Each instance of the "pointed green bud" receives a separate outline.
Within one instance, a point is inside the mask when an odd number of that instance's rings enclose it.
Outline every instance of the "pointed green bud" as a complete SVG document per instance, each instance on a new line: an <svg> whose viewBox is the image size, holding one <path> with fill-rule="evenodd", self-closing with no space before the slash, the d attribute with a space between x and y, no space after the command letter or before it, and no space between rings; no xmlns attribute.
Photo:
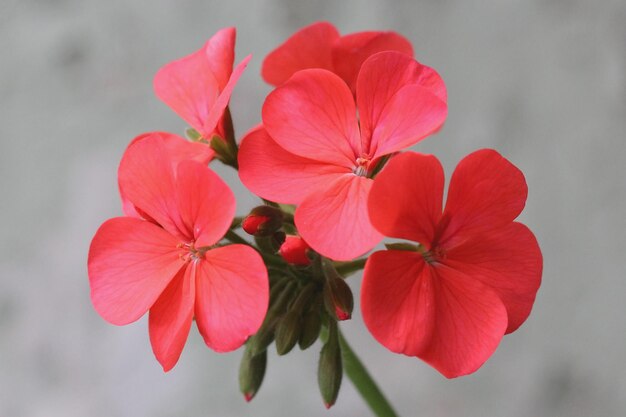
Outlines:
<svg viewBox="0 0 626 417"><path fill-rule="evenodd" d="M300 290L298 294L294 300L289 306L289 310L297 312L299 315L306 311L313 301L315 297L318 290L318 285L313 282L309 282Z"/></svg>
<svg viewBox="0 0 626 417"><path fill-rule="evenodd" d="M249 338L246 346L250 351L252 355L258 355L266 351L267 347L274 341L276 324L278 320L275 314L269 312L262 325L257 332L257 333Z"/></svg>
<svg viewBox="0 0 626 417"><path fill-rule="evenodd" d="M299 338L301 333L301 317L299 313L293 311L289 311L281 318L277 325L275 335L275 341L277 353L280 355L284 355L293 349Z"/></svg>
<svg viewBox="0 0 626 417"><path fill-rule="evenodd" d="M185 130L185 134L188 139L194 142L198 142L202 140L202 136L198 131L193 128L188 128Z"/></svg>
<svg viewBox="0 0 626 417"><path fill-rule="evenodd" d="M391 250L413 251L415 252L419 251L418 246L408 243L386 243L385 245L386 249Z"/></svg>
<svg viewBox="0 0 626 417"><path fill-rule="evenodd" d="M334 279L329 279L324 287L324 301L327 311L333 316L342 321L349 319L350 320L354 305L353 295L351 290L345 281L339 277Z"/></svg>
<svg viewBox="0 0 626 417"><path fill-rule="evenodd" d="M267 359L267 355L266 350L256 355L255 356L249 346L246 346L240 365L239 372L239 384L240 390L248 402L256 395L263 381L266 369Z"/></svg>
<svg viewBox="0 0 626 417"><path fill-rule="evenodd" d="M298 342L300 349L304 350L311 346L319 337L322 325L320 313L317 309L312 309L303 316L302 323L302 331L299 338Z"/></svg>
<svg viewBox="0 0 626 417"><path fill-rule="evenodd" d="M343 373L341 351L338 340L337 323L333 320L329 320L329 336L320 353L318 369L318 384L326 409L334 405L338 395L341 384Z"/></svg>

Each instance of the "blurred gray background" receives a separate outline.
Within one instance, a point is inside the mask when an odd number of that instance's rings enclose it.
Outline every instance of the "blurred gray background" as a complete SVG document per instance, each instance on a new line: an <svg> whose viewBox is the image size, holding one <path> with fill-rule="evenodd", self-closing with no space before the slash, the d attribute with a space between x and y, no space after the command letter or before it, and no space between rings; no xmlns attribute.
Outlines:
<svg viewBox="0 0 626 417"><path fill-rule="evenodd" d="M626 219L626 1L493 0L481 1L244 1L0 0L0 334L0 417L286 416L366 416L370 413L347 379L335 406L327 413L318 394L315 375L318 346L280 358L271 354L265 383L251 405L244 402L237 388L237 370L241 352L218 355L205 347L194 326L179 364L165 375L150 351L146 317L133 325L118 328L103 321L91 307L86 269L88 243L102 220L121 214L116 185L116 166L127 143L137 134L155 129L182 133L185 124L152 94L152 76L161 65L198 49L219 27L238 27L237 59L251 53L255 57L236 89L231 105L239 134L259 121L262 100L270 90L259 77L261 59L295 30L316 20L330 20L344 33L372 29L393 29L412 40L419 60L437 69L446 81L449 94L449 115L444 130L414 148L441 157L448 173L465 154L482 147L495 147L525 172L531 193L522 220L537 234L545 259L543 283L530 319L517 332L505 338L492 358L474 375L449 381L417 359L390 354L366 332L359 313L342 328L402 416L626 416ZM238 182L233 170L218 168L239 196L239 215L257 203ZM360 277L349 279L358 294Z"/></svg>

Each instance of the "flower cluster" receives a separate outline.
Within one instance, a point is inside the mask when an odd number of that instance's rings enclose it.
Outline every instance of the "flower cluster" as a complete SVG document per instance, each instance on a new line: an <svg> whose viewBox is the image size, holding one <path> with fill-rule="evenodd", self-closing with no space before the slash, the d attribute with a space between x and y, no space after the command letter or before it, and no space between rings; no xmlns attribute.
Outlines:
<svg viewBox="0 0 626 417"><path fill-rule="evenodd" d="M514 331L528 318L541 280L542 254L530 229L515 221L525 205L527 189L522 172L494 150L484 149L470 154L459 163L451 179L444 208L444 171L436 157L405 150L441 129L448 113L446 85L435 70L415 60L410 41L393 32L363 32L342 36L330 23L319 22L299 30L264 59L261 76L275 87L262 104L261 121L237 143L228 106L230 97L251 56L234 67L235 29L221 29L201 49L158 70L154 80L155 94L188 124L187 139L165 132L142 133L129 144L119 165L118 180L124 216L107 220L96 232L89 251L88 268L93 306L104 319L116 325L132 323L149 311L149 334L154 354L166 372L179 360L193 320L209 348L221 353L245 346L240 372L240 389L248 401L257 393L265 373L268 347L274 342L278 354L286 354L297 345L304 350L321 338L318 380L324 403L331 407L337 397L343 373L342 357L353 354L339 331L339 322L351 318L354 302L346 277L364 267L360 304L364 322L376 340L393 352L418 357L449 378L473 373L492 355L504 335ZM208 166L214 158L237 169L242 183L264 202L244 217L235 217L235 195ZM386 248L361 259L386 237L400 240L386 243Z"/></svg>

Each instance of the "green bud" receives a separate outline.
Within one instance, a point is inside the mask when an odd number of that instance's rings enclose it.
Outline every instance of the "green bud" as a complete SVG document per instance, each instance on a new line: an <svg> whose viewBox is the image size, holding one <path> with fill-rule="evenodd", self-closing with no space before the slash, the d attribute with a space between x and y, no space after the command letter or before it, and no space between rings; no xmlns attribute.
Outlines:
<svg viewBox="0 0 626 417"><path fill-rule="evenodd" d="M329 336L320 353L318 369L318 385L326 408L330 408L335 402L337 398L341 384L343 372L342 364L341 351L338 339L337 323L333 320L329 320Z"/></svg>
<svg viewBox="0 0 626 417"><path fill-rule="evenodd" d="M277 353L280 355L284 355L293 349L299 338L301 333L301 318L300 314L294 311L289 311L280 320L277 325L275 335L275 341Z"/></svg>
<svg viewBox="0 0 626 417"><path fill-rule="evenodd" d="M309 282L305 287L301 289L299 293L292 303L289 305L289 309L298 313L298 314L302 314L312 303L318 289L318 287L314 282Z"/></svg>
<svg viewBox="0 0 626 417"><path fill-rule="evenodd" d="M249 346L246 346L240 365L239 372L239 384L240 390L248 402L256 395L263 381L266 369L267 361L267 355L266 350L260 353L255 355L252 351Z"/></svg>
<svg viewBox="0 0 626 417"><path fill-rule="evenodd" d="M328 312L339 320L345 320L350 319L353 309L354 303L352 291L344 280L340 278L330 278L324 287L324 302Z"/></svg>
<svg viewBox="0 0 626 417"><path fill-rule="evenodd" d="M419 251L418 246L408 243L386 243L385 245L386 249L391 250L395 250L412 251L416 252Z"/></svg>
<svg viewBox="0 0 626 417"><path fill-rule="evenodd" d="M304 350L311 346L319 337L322 325L320 313L317 309L313 309L305 314L302 320L302 331L299 338L298 342L300 349Z"/></svg>
<svg viewBox="0 0 626 417"><path fill-rule="evenodd" d="M268 313L264 322L256 334L252 336L248 339L247 346L251 352L252 355L258 355L266 351L267 347L274 341L276 324L278 320L275 314Z"/></svg>

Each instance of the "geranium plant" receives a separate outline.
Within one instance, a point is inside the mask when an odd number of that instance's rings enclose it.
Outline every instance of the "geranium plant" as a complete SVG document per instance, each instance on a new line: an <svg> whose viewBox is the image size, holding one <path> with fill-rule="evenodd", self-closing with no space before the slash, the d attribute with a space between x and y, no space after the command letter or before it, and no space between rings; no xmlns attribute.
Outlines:
<svg viewBox="0 0 626 417"><path fill-rule="evenodd" d="M503 336L518 329L530 313L541 280L542 258L536 239L528 228L515 220L524 207L528 191L522 172L495 150L479 150L464 158L453 173L444 207L444 173L436 157L405 150L441 130L447 115L447 87L435 70L415 60L410 41L395 32L361 32L343 36L329 23L319 22L302 29L265 57L262 78L276 87L264 101L259 124L237 141L228 104L232 93L251 56L234 67L235 28L220 29L201 49L158 70L154 80L155 94L189 125L185 138L166 132L143 133L131 141L123 156L117 174L124 215L105 221L95 234L89 251L88 266L92 302L97 312L110 323L123 326L147 314L152 350L165 372L175 367L194 321L209 348L221 353L243 348L239 377L240 390L248 402L257 394L265 374L268 349L274 347L280 356L296 347L307 349L320 339L318 384L326 408L336 403L344 371L377 416L395 416L394 411L342 335L339 324L353 315L353 294L345 278L364 268L361 301L363 319L374 338L391 351L420 358L449 379L475 372L493 354ZM225 182L209 168L215 158L239 171L240 181L263 200L250 212L235 218L235 197ZM386 250L369 253L387 236Z"/></svg>

